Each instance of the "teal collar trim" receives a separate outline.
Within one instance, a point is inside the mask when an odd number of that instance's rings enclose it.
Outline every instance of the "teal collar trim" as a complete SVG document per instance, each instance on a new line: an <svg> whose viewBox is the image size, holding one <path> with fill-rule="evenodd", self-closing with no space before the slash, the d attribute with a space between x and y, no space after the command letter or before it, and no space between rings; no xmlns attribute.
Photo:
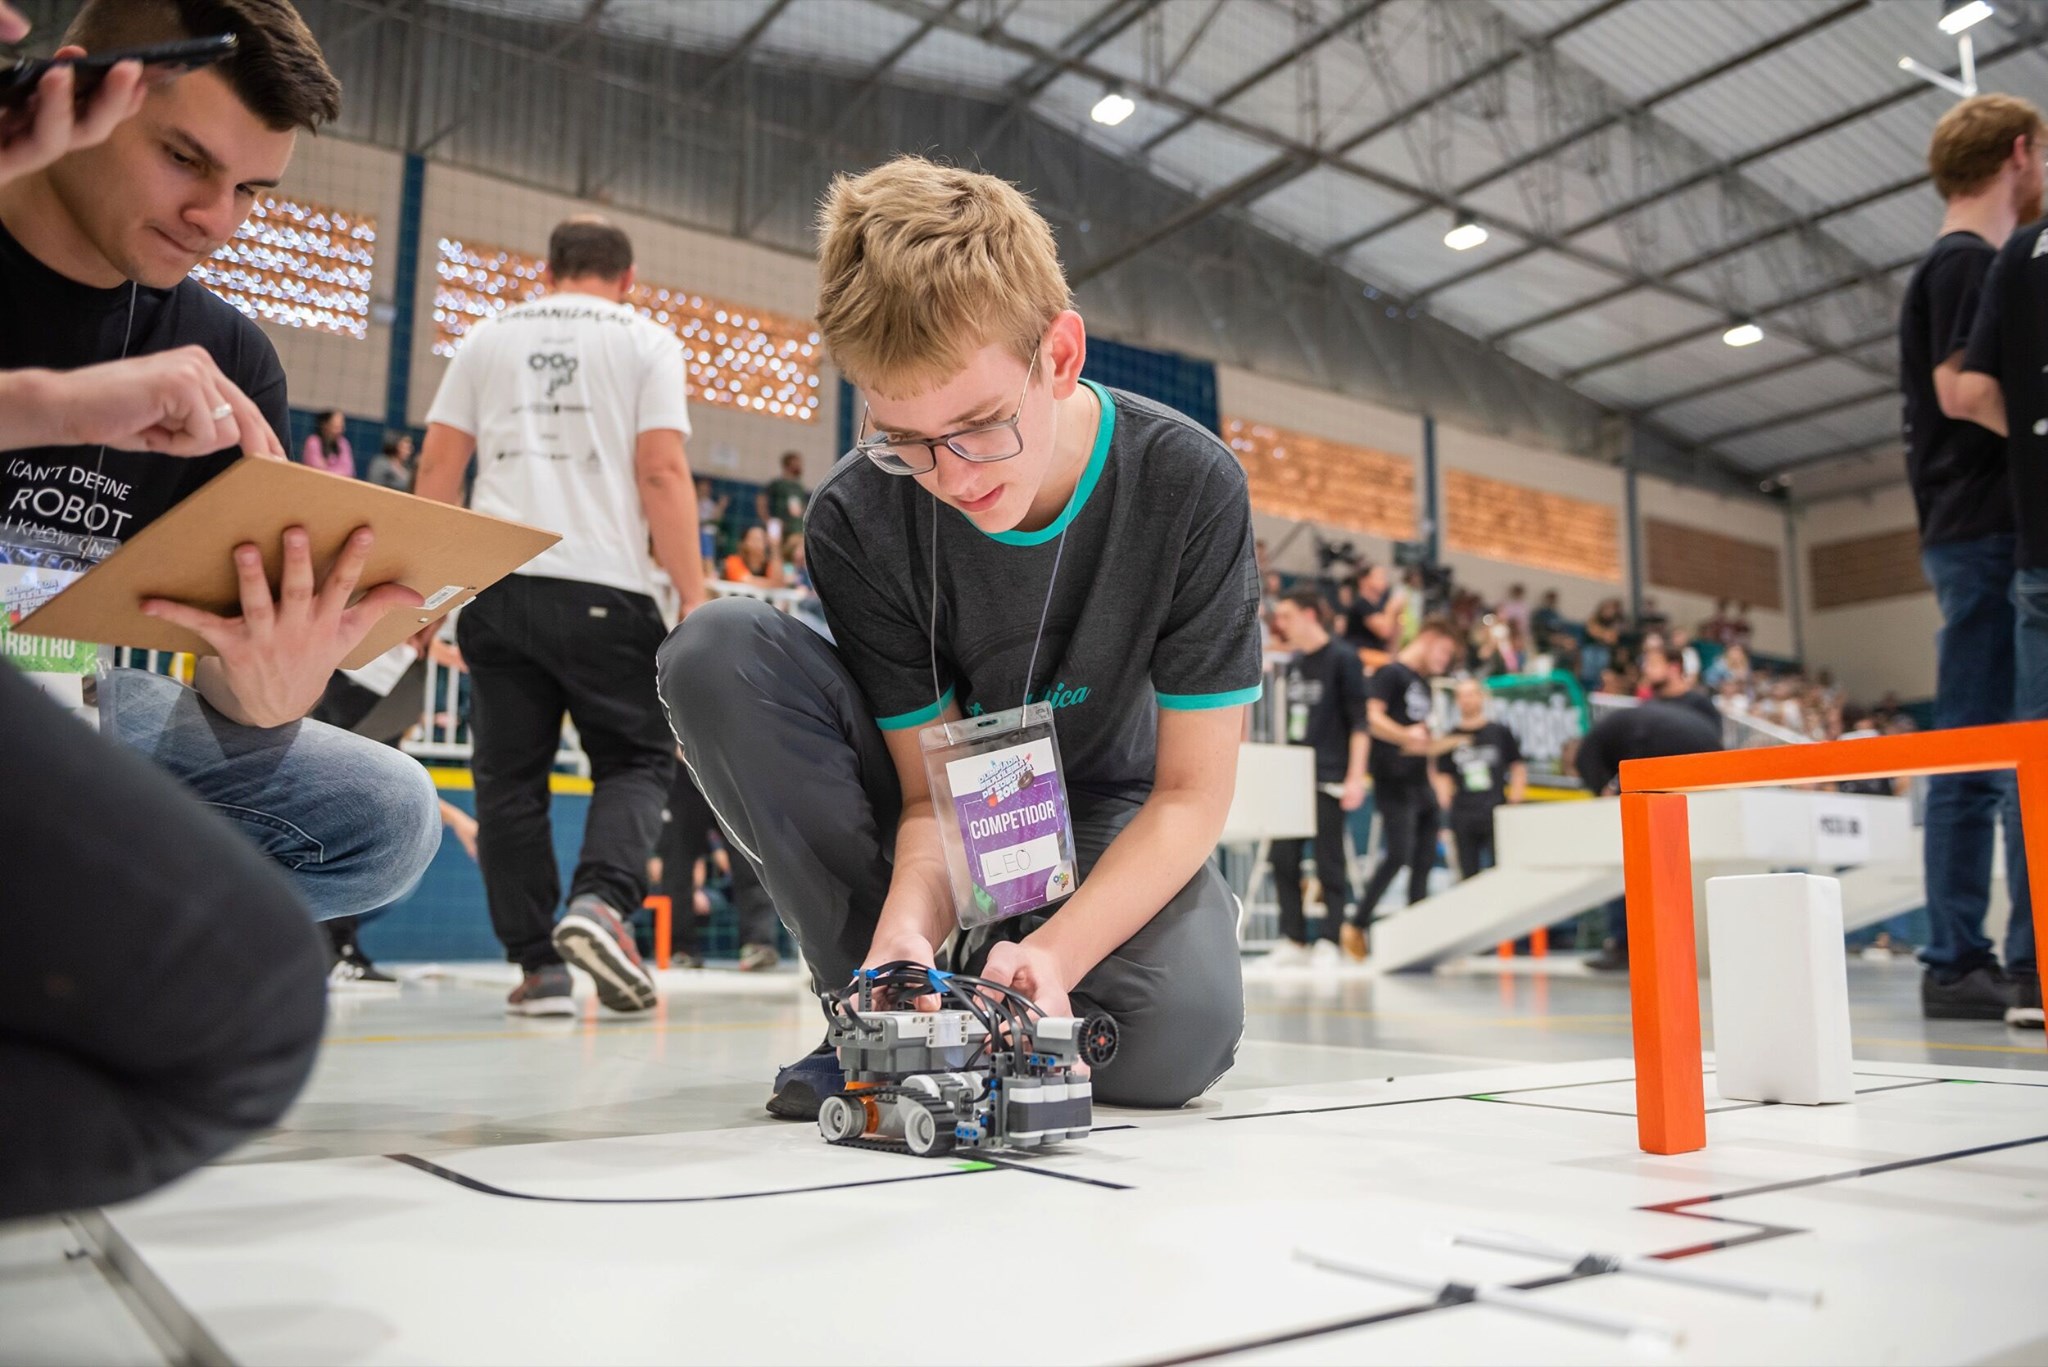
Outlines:
<svg viewBox="0 0 2048 1367"><path fill-rule="evenodd" d="M1101 410L1096 441L1088 463L1065 509L1051 524L1037 531L1014 531L982 534L1001 544L1017 546L1035 546L1045 544L1062 534L1080 513L1096 486L1106 463L1116 420L1115 404L1108 390L1092 380L1083 380L1097 395Z"/></svg>

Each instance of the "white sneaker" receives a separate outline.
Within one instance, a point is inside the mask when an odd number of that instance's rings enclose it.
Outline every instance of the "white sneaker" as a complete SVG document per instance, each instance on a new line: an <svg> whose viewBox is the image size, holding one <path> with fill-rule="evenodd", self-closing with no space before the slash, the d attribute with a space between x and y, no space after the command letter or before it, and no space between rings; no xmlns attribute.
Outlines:
<svg viewBox="0 0 2048 1367"><path fill-rule="evenodd" d="M1287 939L1282 939L1266 957L1264 962L1268 967L1286 969L1307 968L1311 962L1311 952L1307 946Z"/></svg>
<svg viewBox="0 0 2048 1367"><path fill-rule="evenodd" d="M1317 971L1334 970L1345 966L1346 960L1337 944L1331 941L1319 939L1310 950L1307 966Z"/></svg>

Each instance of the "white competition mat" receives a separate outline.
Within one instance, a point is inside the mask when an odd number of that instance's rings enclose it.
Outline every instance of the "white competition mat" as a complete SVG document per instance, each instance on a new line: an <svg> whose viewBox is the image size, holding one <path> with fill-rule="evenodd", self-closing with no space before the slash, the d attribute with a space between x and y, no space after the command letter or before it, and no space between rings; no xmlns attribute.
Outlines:
<svg viewBox="0 0 2048 1367"><path fill-rule="evenodd" d="M1553 1362L1881 1362L2042 1361L2048 1328L2048 1075L1891 1064L1858 1065L1856 1103L1817 1109L1723 1103L1710 1092L1709 1149L1673 1158L1637 1150L1627 1061L1600 1061L1239 1092L1178 1114L1111 1113L1091 1141L1025 1161L927 1160L826 1147L809 1125L512 1146L386 1157L218 1166L107 1217L101 1237L200 1358L248 1363L776 1363ZM1656 1256L1689 1269L1820 1293L1819 1305L1774 1302L1451 1244L1450 1234L1484 1228L1605 1254ZM1465 1285L1521 1285L1534 1300L1670 1326L1680 1341L1660 1349L1635 1339L1326 1271L1298 1260L1299 1250Z"/></svg>

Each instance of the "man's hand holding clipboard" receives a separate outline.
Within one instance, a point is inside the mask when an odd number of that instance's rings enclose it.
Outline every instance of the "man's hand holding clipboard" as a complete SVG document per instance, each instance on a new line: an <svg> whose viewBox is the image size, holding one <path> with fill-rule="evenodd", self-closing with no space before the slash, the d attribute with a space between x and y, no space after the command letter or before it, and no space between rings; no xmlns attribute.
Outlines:
<svg viewBox="0 0 2048 1367"><path fill-rule="evenodd" d="M225 616L161 598L144 599L143 614L177 625L201 637L216 654L200 662L193 682L208 702L233 721L253 727L276 727L300 719L317 703L333 673L391 610L424 605L423 595L397 582L378 584L352 603L376 538L367 527L354 531L323 582L316 585L308 534L296 526L284 532L282 579L274 596L259 547L251 544L236 548L234 558L242 606L240 616Z"/></svg>

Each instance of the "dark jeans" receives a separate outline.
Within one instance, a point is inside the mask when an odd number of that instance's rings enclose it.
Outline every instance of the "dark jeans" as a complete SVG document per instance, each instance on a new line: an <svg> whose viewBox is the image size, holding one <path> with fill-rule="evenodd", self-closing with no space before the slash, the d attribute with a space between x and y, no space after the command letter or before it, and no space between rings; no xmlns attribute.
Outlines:
<svg viewBox="0 0 2048 1367"><path fill-rule="evenodd" d="M0 1221L130 1199L171 1181L275 1123L296 1096L312 1068L324 1020L327 951L289 875L228 820L211 811L162 769L79 724L10 667L0 664L0 819L10 856L0 860L0 914L8 930L0 960Z"/></svg>
<svg viewBox="0 0 2048 1367"><path fill-rule="evenodd" d="M1439 803L1434 790L1426 779L1418 784L1375 783L1375 793L1384 832L1385 851L1360 899L1358 920L1369 927L1378 905L1402 869L1408 869L1407 901L1410 905L1427 895L1427 878L1435 862L1438 839Z"/></svg>
<svg viewBox="0 0 2048 1367"><path fill-rule="evenodd" d="M1351 902L1347 854L1347 816L1339 798L1319 791L1316 795L1315 867L1322 886L1325 912L1320 927L1320 937L1334 943ZM1278 904L1280 933L1295 944L1306 944L1309 938L1304 910L1301 871L1302 854L1308 842L1301 839L1274 840L1270 854Z"/></svg>
<svg viewBox="0 0 2048 1367"><path fill-rule="evenodd" d="M570 899L592 893L627 918L641 905L675 758L654 685L653 663L665 629L651 597L576 581L513 574L478 597L458 619L458 641L470 672L479 858L493 925L509 960L529 970L561 961L549 940L562 894L551 834L548 787L565 709L576 726L594 781L581 853L567 892Z"/></svg>
<svg viewBox="0 0 2048 1367"><path fill-rule="evenodd" d="M2021 569L2015 575L2014 592L2016 615L2016 683L2015 714L2017 721L2048 720L2048 569Z"/></svg>
<svg viewBox="0 0 2048 1367"><path fill-rule="evenodd" d="M866 957L887 891L901 798L895 766L871 711L833 647L798 620L753 600L727 598L700 608L672 633L660 653L661 692L692 772L732 842L735 856L752 862L822 987L844 986ZM1177 1107L1203 1091L1231 1067L1244 1023L1234 897L1209 862L1138 932L1088 973L1070 994L1076 1013L1108 1012L1121 1028L1120 1052L1094 1075L1095 1095L1109 1105ZM1103 851L1139 808L1135 801L1075 798L1073 812L1082 883ZM1034 913L955 936L937 952L943 967L977 972L998 939L1021 939L1048 918Z"/></svg>
<svg viewBox="0 0 2048 1367"><path fill-rule="evenodd" d="M2013 913L2006 938L2005 963L2011 972L2031 971L2036 955L2015 781L2011 772L1938 775L1930 780L1924 832L1924 858L1931 941L1920 956L1930 968L1961 970L1993 962L1993 947L1983 930L1989 896L1995 822L2003 819ZM2014 720L2016 627L2012 597L2014 539L2003 536L1924 547L1923 569L1936 594L1944 623L1937 639L1936 726L1941 729L2002 723Z"/></svg>
<svg viewBox="0 0 2048 1367"><path fill-rule="evenodd" d="M1494 807L1458 809L1455 805L1450 815L1449 824L1458 862L1461 880L1470 878L1494 865Z"/></svg>
<svg viewBox="0 0 2048 1367"><path fill-rule="evenodd" d="M699 938L693 904L693 869L696 862L710 855L709 837L716 820L685 765L677 764L670 791L667 821L661 843L664 891L672 900L675 933L674 948L680 953L697 954ZM730 853L733 897L741 944L777 946L777 916L772 901L748 861Z"/></svg>

